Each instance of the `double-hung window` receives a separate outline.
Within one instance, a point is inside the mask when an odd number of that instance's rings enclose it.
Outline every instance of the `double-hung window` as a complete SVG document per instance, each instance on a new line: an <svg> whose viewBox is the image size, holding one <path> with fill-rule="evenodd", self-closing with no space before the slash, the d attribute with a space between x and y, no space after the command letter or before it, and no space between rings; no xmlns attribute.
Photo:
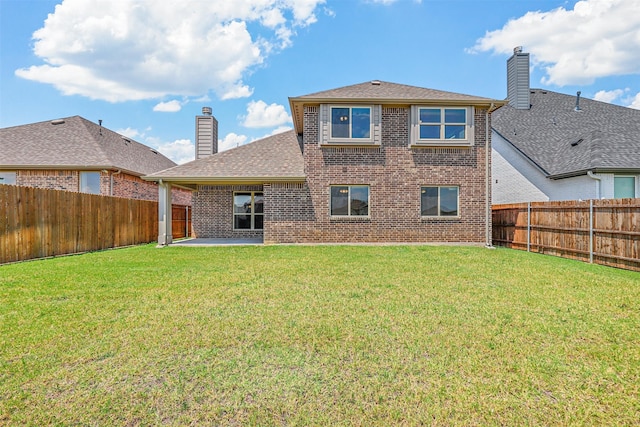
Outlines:
<svg viewBox="0 0 640 427"><path fill-rule="evenodd" d="M412 106L412 144L421 145L419 144L430 145L438 144L459 145L471 145L473 140L472 129L470 125L470 120L471 108L459 107L443 107L421 106Z"/></svg>
<svg viewBox="0 0 640 427"><path fill-rule="evenodd" d="M426 186L421 188L421 215L424 217L454 217L459 216L459 187L455 186Z"/></svg>
<svg viewBox="0 0 640 427"><path fill-rule="evenodd" d="M262 192L236 192L233 196L234 204L233 208L234 226L234 230L263 230L264 208L264 196Z"/></svg>
<svg viewBox="0 0 640 427"><path fill-rule="evenodd" d="M331 204L330 208L331 216L347 216L352 217L365 216L369 216L369 186L363 185L339 186L331 186Z"/></svg>

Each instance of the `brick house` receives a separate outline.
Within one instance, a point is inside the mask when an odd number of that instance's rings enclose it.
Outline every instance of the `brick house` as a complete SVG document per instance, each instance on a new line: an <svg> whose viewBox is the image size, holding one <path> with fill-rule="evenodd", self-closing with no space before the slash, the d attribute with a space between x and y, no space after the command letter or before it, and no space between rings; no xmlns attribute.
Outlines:
<svg viewBox="0 0 640 427"><path fill-rule="evenodd" d="M262 238L264 243L417 242L444 242L490 244L491 233L490 120L492 110L502 105L504 101L379 81L372 81L289 99L294 125L292 130L217 154L217 136L210 131L217 128L217 122L208 109L196 118L196 160L143 178L160 183L160 244L171 243L170 215L165 207L171 202L169 190L174 185L192 188L194 192L193 228L196 238Z"/></svg>
<svg viewBox="0 0 640 427"><path fill-rule="evenodd" d="M66 118L0 129L0 183L59 190L90 193L118 197L156 201L158 197L158 187L156 183L142 180L141 176L176 166L174 162L151 148L78 116ZM173 190L173 203L191 206L192 195L190 191L177 188Z"/></svg>

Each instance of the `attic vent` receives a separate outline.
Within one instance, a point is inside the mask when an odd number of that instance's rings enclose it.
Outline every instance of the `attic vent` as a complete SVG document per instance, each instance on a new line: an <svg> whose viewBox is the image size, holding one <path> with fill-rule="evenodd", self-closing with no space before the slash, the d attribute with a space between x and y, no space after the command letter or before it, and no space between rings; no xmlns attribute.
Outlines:
<svg viewBox="0 0 640 427"><path fill-rule="evenodd" d="M130 139L124 136L122 136L122 138L125 142L126 143L130 143L131 141Z"/></svg>
<svg viewBox="0 0 640 427"><path fill-rule="evenodd" d="M571 143L571 146L574 147L578 145L582 142L583 142L583 138L582 138L578 139L578 140Z"/></svg>
<svg viewBox="0 0 640 427"><path fill-rule="evenodd" d="M374 80L370 82L372 83L370 84L378 86L382 83L378 80Z"/></svg>
<svg viewBox="0 0 640 427"><path fill-rule="evenodd" d="M51 123L53 125L57 125L66 123L64 119L58 119L56 120L52 120Z"/></svg>
<svg viewBox="0 0 640 427"><path fill-rule="evenodd" d="M158 151L157 151L154 149L150 148L150 152L151 151L155 154L159 154Z"/></svg>

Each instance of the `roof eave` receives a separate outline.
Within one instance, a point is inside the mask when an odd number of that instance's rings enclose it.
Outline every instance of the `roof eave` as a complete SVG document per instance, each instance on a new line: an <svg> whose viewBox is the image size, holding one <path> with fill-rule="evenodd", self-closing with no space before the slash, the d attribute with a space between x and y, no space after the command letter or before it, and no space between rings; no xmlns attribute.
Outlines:
<svg viewBox="0 0 640 427"><path fill-rule="evenodd" d="M248 185L269 183L276 182L293 182L298 183L306 181L306 176L292 176L288 177L276 176L252 177L182 177L160 176L143 176L142 179L147 181L164 182L174 184L221 185L230 185L239 184Z"/></svg>
<svg viewBox="0 0 640 427"><path fill-rule="evenodd" d="M111 165L40 165L18 164L0 164L0 169L5 170L66 170L89 171L119 171L126 174L139 177L141 177L145 174L142 173Z"/></svg>

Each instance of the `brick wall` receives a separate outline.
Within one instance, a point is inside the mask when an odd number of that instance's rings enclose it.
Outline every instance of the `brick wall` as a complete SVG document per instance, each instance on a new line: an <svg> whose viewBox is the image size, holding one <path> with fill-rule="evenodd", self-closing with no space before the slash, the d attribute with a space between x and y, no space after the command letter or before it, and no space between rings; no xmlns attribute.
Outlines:
<svg viewBox="0 0 640 427"><path fill-rule="evenodd" d="M259 238L263 236L263 230L233 230L233 192L238 191L263 191L263 185L210 186L201 185L193 196L193 220L192 227L195 237L204 238Z"/></svg>
<svg viewBox="0 0 640 427"><path fill-rule="evenodd" d="M100 194L126 198L158 201L158 188L156 183L145 181L138 177L122 173L117 174L110 172L100 172ZM79 192L80 172L76 170L17 170L16 175L16 185L59 190ZM191 205L191 191L175 188L172 191L172 204ZM111 190L111 180L113 176L113 194Z"/></svg>
<svg viewBox="0 0 640 427"><path fill-rule="evenodd" d="M307 106L304 115L304 156L307 181L304 185L265 184L265 242L447 242L486 243L486 219L485 110L475 109L475 143L472 147L440 148L409 148L409 107L382 108L382 144L378 147L319 147L318 142L318 107ZM330 218L330 185L337 184L353 185L361 184L370 185L370 218ZM422 218L420 214L420 186L438 186L459 185L459 218Z"/></svg>

